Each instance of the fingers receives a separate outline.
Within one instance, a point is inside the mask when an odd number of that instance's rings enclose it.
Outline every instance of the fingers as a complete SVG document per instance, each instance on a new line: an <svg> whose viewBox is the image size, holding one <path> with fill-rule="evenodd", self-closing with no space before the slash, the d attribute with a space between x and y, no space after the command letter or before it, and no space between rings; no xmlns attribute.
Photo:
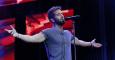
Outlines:
<svg viewBox="0 0 115 60"><path fill-rule="evenodd" d="M92 43L96 43L95 42L96 39L93 39L92 42Z"/></svg>
<svg viewBox="0 0 115 60"><path fill-rule="evenodd" d="M9 33L11 33L11 30L5 29L3 29Z"/></svg>
<svg viewBox="0 0 115 60"><path fill-rule="evenodd" d="M100 46L102 46L102 44L100 43L97 44Z"/></svg>
<svg viewBox="0 0 115 60"><path fill-rule="evenodd" d="M13 26L11 25L9 26L12 28L10 29L15 30ZM8 29L3 29L8 32L10 30Z"/></svg>
<svg viewBox="0 0 115 60"><path fill-rule="evenodd" d="M9 33L10 33L14 30L15 31L14 27L11 25L10 24L11 30L7 29L3 29L6 31Z"/></svg>
<svg viewBox="0 0 115 60"><path fill-rule="evenodd" d="M8 32L8 29L4 29L4 30Z"/></svg>
<svg viewBox="0 0 115 60"><path fill-rule="evenodd" d="M95 42L94 47L101 47L103 45L100 43L96 43Z"/></svg>
<svg viewBox="0 0 115 60"><path fill-rule="evenodd" d="M97 38L92 39L95 41L96 39Z"/></svg>
<svg viewBox="0 0 115 60"><path fill-rule="evenodd" d="M99 43L98 44L97 42L95 47L99 48L100 47L103 45Z"/></svg>
<svg viewBox="0 0 115 60"><path fill-rule="evenodd" d="M91 41L95 43L96 39L95 38Z"/></svg>
<svg viewBox="0 0 115 60"><path fill-rule="evenodd" d="M13 29L15 28L11 25L9 26Z"/></svg>

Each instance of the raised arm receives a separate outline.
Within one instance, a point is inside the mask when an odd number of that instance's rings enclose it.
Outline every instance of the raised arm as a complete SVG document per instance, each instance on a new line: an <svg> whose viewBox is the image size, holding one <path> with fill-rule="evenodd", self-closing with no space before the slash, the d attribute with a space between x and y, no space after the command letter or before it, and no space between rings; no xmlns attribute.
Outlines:
<svg viewBox="0 0 115 60"><path fill-rule="evenodd" d="M102 44L98 43L95 42L96 39L94 39L90 42L85 42L87 41L79 40L76 36L75 38L75 44L81 46L85 47L90 46L92 46L98 48L102 46ZM74 44L74 40L72 40L72 44Z"/></svg>
<svg viewBox="0 0 115 60"><path fill-rule="evenodd" d="M15 37L16 37L23 40L24 41L28 42L39 43L45 41L43 40L47 40L46 39L43 33L41 32L37 34L31 36L29 35L25 35L17 33L15 29L11 26L9 27L13 28L11 30L5 29L5 31L6 31Z"/></svg>

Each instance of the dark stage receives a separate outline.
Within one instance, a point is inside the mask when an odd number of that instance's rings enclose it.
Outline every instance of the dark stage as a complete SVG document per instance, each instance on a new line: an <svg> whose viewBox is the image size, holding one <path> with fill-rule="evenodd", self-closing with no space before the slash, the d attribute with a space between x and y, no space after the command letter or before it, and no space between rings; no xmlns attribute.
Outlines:
<svg viewBox="0 0 115 60"><path fill-rule="evenodd" d="M20 40L22 39L15 38L9 34L5 31L3 30L6 28L10 29L9 25L13 25L13 27L15 27L17 32L23 34L33 35L43 30L44 29L49 28L53 25L49 22L47 15L47 10L53 6L61 6L62 8L63 13L65 17L77 15L80 15L80 17L76 19L74 19L75 25L75 36L82 40L86 41L90 41L95 38L96 38L96 42L98 42L102 44L103 46L99 48L75 46L76 48L76 54L75 51L74 45L71 46L72 58L72 60L75 60L75 53L76 55L76 60L115 60L115 26L115 3L114 5L115 1L113 0L24 0L20 1L12 0L13 1L7 0L3 1L1 0L0 3L0 60L48 60L47 53L46 55L46 50L44 44L44 42L40 43L30 43ZM63 27L73 33L72 29L73 29L72 23L73 23L72 19L71 19L67 21Z"/></svg>

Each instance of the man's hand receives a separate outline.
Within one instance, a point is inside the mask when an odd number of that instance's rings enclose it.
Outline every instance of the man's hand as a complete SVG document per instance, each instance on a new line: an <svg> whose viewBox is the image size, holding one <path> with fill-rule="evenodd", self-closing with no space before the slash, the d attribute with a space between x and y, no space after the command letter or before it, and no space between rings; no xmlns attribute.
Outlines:
<svg viewBox="0 0 115 60"><path fill-rule="evenodd" d="M10 25L11 29L12 30L7 29L3 29L15 37L19 35L18 34L15 29L14 29L12 25Z"/></svg>
<svg viewBox="0 0 115 60"><path fill-rule="evenodd" d="M96 39L94 39L91 41L91 45L96 48L98 48L102 46L102 44L98 43L95 42Z"/></svg>

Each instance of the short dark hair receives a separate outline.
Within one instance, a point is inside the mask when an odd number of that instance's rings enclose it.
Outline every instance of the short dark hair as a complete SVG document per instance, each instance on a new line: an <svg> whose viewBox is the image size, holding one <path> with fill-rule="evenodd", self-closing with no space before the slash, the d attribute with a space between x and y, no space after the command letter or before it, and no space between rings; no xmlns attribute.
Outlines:
<svg viewBox="0 0 115 60"><path fill-rule="evenodd" d="M51 7L48 11L48 18L49 20L54 17L54 12L59 9L61 9L61 7L59 6L55 6Z"/></svg>

